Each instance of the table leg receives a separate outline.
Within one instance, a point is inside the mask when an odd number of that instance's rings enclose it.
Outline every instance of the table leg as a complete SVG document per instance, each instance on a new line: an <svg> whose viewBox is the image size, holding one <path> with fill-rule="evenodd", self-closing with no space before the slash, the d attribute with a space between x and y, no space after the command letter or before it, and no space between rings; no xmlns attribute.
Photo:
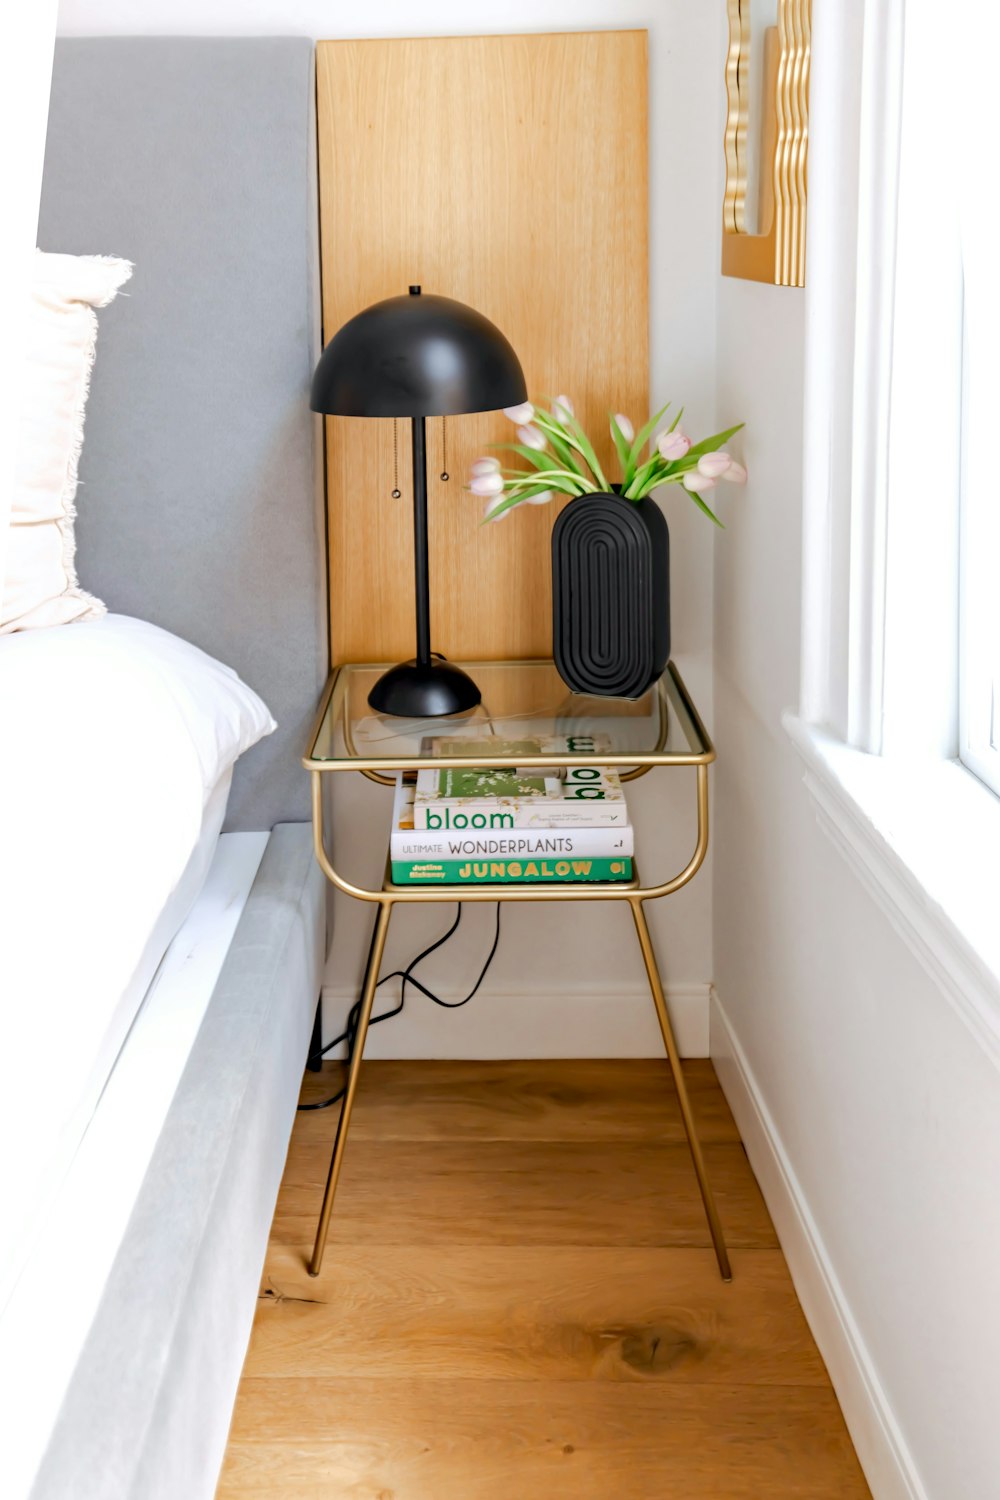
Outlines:
<svg viewBox="0 0 1000 1500"><path fill-rule="evenodd" d="M309 1274L314 1277L319 1275L324 1253L332 1207L341 1170L350 1122L388 928L392 904L391 900L382 900L379 905L365 972L358 1026L348 1074L345 1093L338 1122L312 1257L308 1265Z"/></svg>
<svg viewBox="0 0 1000 1500"><path fill-rule="evenodd" d="M659 1023L679 1101L682 1117L722 1279L730 1282L732 1274L720 1219L710 1185L685 1083L679 1053L667 1010L663 988L653 947L641 900L629 900L630 905Z"/></svg>

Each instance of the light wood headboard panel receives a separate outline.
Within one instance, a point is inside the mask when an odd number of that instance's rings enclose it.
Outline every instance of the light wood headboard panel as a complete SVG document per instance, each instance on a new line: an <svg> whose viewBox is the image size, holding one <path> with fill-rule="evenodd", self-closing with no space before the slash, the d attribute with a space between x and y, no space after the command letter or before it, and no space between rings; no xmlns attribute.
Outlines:
<svg viewBox="0 0 1000 1500"><path fill-rule="evenodd" d="M519 354L532 395L569 394L593 433L606 433L609 407L644 421L648 408L647 74L645 31L430 39L319 42L317 51L319 156L324 340L364 306L415 284L473 305L500 326ZM550 536L557 506L523 508L503 521L481 528L481 503L463 489L471 459L514 434L500 414L448 418L448 483L441 483L441 422L427 423L433 647L459 660L551 654ZM328 417L327 438L331 632L333 660L396 660L412 656L414 644L409 422L398 423L401 500L392 500L392 422ZM602 464L613 448L608 437L598 446Z"/></svg>

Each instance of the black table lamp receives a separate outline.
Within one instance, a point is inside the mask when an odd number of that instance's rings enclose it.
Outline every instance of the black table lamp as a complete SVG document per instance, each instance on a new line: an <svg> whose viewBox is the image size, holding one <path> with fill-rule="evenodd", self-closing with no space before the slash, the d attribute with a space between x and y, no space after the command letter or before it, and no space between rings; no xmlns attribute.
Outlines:
<svg viewBox="0 0 1000 1500"><path fill-rule="evenodd" d="M416 657L387 670L371 690L368 703L376 711L404 717L435 717L460 713L476 706L482 695L465 672L431 652L425 430L425 418L476 413L521 404L527 397L524 376L514 350L495 325L468 305L441 296L422 295L420 286L410 286L409 295L390 298L370 306L348 321L328 343L316 367L311 388L311 409L331 415L412 419L412 445L416 624Z"/></svg>

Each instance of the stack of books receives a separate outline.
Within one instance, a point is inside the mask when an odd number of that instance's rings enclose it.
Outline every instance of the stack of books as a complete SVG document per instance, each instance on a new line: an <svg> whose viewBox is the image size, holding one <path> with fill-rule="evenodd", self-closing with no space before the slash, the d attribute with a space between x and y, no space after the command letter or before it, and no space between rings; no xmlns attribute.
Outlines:
<svg viewBox="0 0 1000 1500"><path fill-rule="evenodd" d="M391 873L394 883L478 884L540 882L618 881L632 878L633 833L618 773L611 769L577 765L563 771L527 769L489 769L489 757L569 753L603 748L592 736L516 740L484 739L481 743L440 738L425 742L424 752L442 757L475 756L468 767L398 773L390 846Z"/></svg>

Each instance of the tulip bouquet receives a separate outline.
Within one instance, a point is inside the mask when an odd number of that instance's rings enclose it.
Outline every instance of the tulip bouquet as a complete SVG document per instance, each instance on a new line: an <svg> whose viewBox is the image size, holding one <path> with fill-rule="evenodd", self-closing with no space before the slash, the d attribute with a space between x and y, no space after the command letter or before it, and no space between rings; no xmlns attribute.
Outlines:
<svg viewBox="0 0 1000 1500"><path fill-rule="evenodd" d="M567 396L558 396L550 410L529 402L504 410L504 415L515 424L518 442L495 445L526 460L530 468L505 468L497 457L482 457L472 464L469 489L486 500L486 521L497 520L519 504L546 504L559 492L572 497L613 491L630 500L639 501L664 484L680 484L700 510L718 526L723 525L701 496L721 479L739 483L746 482L747 470L724 450L724 444L741 429L743 423L695 443L680 429L681 409L668 427L653 437L669 410L669 404L653 416L636 435L631 420L624 414L610 414L610 430L621 469L621 480L612 486L604 474L592 444L574 414L573 404Z"/></svg>

